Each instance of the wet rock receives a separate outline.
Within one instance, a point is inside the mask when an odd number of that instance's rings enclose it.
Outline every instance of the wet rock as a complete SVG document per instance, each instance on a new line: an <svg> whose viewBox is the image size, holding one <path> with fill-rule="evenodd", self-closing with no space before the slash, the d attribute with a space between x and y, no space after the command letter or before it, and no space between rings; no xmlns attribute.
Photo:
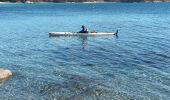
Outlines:
<svg viewBox="0 0 170 100"><path fill-rule="evenodd" d="M12 76L12 72L11 71L6 69L0 68L0 82L4 81L8 79Z"/></svg>

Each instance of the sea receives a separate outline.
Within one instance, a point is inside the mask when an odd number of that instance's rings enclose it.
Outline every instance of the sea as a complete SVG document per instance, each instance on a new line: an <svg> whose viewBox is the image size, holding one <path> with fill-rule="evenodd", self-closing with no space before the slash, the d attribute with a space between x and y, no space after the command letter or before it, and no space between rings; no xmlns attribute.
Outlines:
<svg viewBox="0 0 170 100"><path fill-rule="evenodd" d="M11 70L13 74L12 78L0 84L0 100L170 100L170 3L41 3L27 4L18 3L14 4L0 4L0 67ZM114 32L118 30L118 36L110 35L112 36L71 36L49 37L49 32L76 32L80 31L83 24L91 31L104 32Z"/></svg>

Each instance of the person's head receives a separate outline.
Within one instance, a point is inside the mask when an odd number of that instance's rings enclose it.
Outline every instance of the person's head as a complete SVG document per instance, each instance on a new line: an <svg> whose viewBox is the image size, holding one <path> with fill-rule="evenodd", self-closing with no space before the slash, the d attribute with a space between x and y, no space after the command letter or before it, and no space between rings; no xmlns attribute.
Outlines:
<svg viewBox="0 0 170 100"><path fill-rule="evenodd" d="M82 24L82 28L85 28L84 24L83 26Z"/></svg>

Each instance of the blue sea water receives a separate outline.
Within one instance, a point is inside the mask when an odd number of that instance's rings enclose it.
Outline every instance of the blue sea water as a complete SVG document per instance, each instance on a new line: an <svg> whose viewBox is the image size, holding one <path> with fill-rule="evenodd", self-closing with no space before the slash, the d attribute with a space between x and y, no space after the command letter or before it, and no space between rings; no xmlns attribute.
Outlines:
<svg viewBox="0 0 170 100"><path fill-rule="evenodd" d="M0 66L11 70L14 74L12 78L4 83L0 87L0 100L170 100L170 3L110 3L92 4L74 3L76 4L61 3L57 4L53 3L39 3L35 4L0 4ZM82 24L86 25L91 30L95 30L99 32L115 32L118 28L119 32L118 37L112 36L79 37L49 37L47 32L56 31L65 31L74 32L80 30Z"/></svg>

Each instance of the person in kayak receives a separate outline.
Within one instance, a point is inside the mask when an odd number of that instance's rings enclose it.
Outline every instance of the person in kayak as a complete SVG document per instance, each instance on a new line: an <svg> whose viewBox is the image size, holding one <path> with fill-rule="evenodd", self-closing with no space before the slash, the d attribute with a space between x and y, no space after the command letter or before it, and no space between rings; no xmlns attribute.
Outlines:
<svg viewBox="0 0 170 100"><path fill-rule="evenodd" d="M77 33L88 33L88 29L83 25L82 26L82 30Z"/></svg>

